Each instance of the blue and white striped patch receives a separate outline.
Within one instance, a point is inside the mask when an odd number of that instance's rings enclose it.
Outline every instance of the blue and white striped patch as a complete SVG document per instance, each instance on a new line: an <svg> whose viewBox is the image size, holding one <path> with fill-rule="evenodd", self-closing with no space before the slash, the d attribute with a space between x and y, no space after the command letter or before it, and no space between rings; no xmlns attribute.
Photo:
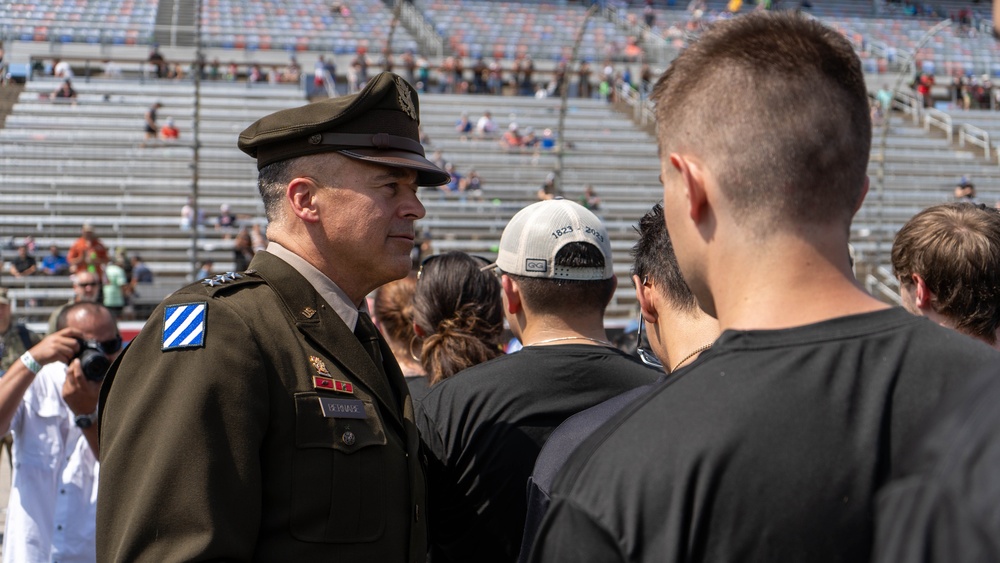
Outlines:
<svg viewBox="0 0 1000 563"><path fill-rule="evenodd" d="M198 347L204 346L205 327L207 302L192 303L168 306L164 314L164 323L162 337L162 350Z"/></svg>

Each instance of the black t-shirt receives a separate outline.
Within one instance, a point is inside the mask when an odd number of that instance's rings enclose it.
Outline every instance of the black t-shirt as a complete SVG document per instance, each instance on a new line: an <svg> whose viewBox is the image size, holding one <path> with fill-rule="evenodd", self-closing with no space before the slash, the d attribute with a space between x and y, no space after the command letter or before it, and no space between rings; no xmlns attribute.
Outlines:
<svg viewBox="0 0 1000 563"><path fill-rule="evenodd" d="M544 518L530 560L550 562L575 561L867 561L872 551L874 492L887 481L908 439L932 410L944 390L978 368L998 362L1000 354L981 343L897 308L845 317L785 330L724 332L698 365L654 389L607 423L576 450L555 482L550 510Z"/></svg>
<svg viewBox="0 0 1000 563"><path fill-rule="evenodd" d="M918 445L910 451L893 481L878 494L876 540L873 560L879 563L952 563L1000 561L1000 471L1000 368L996 366L976 375L929 420L929 429Z"/></svg>
<svg viewBox="0 0 1000 563"><path fill-rule="evenodd" d="M526 509L526 485L540 448L554 429L569 416L631 389L653 382L660 373L611 347L571 344L565 345L526 347L518 352L469 368L436 385L416 405L416 421L428 452L429 522L433 563L515 561L521 544Z"/></svg>
<svg viewBox="0 0 1000 563"><path fill-rule="evenodd" d="M26 271L32 267L36 265L36 261L34 257L29 255L22 258L19 256L14 258L11 263L18 273L22 273Z"/></svg>

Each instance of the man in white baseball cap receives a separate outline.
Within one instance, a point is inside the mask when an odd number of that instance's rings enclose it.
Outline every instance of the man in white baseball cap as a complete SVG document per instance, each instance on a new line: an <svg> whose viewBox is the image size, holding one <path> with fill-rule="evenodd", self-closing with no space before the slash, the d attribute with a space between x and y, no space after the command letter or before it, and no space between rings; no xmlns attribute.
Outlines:
<svg viewBox="0 0 1000 563"><path fill-rule="evenodd" d="M502 234L496 263L488 266L501 276L504 313L513 333L524 343L521 351L469 368L438 384L415 407L417 424L430 456L428 467L429 494L435 503L428 505L431 550L434 563L457 561L513 561L517 559L526 513L525 487L540 449L554 428L571 415L631 389L652 382L659 374L616 348L609 341L603 324L604 312L616 288L609 236L599 217L578 204L559 198L528 205L513 217Z"/></svg>

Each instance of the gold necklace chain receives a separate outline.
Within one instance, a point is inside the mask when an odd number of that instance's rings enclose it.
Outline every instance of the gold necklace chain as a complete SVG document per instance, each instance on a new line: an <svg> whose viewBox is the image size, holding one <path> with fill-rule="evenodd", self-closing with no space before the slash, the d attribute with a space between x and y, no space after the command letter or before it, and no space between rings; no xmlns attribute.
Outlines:
<svg viewBox="0 0 1000 563"><path fill-rule="evenodd" d="M672 373L682 365L693 357L711 348L712 343L703 346L696 349L685 357L672 368L668 373Z"/></svg>
<svg viewBox="0 0 1000 563"><path fill-rule="evenodd" d="M593 338L581 336L569 336L567 337L560 337L543 340L529 344L525 344L524 347L532 346L554 342L573 340L584 340L594 342L606 346L612 347L614 346L611 342Z"/></svg>

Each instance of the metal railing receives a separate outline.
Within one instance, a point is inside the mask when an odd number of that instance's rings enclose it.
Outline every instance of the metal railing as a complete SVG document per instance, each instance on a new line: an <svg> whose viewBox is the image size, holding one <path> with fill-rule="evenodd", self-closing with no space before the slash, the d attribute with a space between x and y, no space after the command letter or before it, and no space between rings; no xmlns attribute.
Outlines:
<svg viewBox="0 0 1000 563"><path fill-rule="evenodd" d="M924 130L928 132L932 126L942 129L945 133L950 144L953 140L954 128L952 118L950 115L934 108L927 108L923 114L923 120Z"/></svg>
<svg viewBox="0 0 1000 563"><path fill-rule="evenodd" d="M989 160L993 151L989 133L981 128L968 124L962 124L959 130L959 138L958 143L960 147L965 147L966 143L981 147L984 151L984 156Z"/></svg>
<svg viewBox="0 0 1000 563"><path fill-rule="evenodd" d="M397 6L400 16L400 22L404 24L408 31L416 37L426 51L428 56L442 57L444 53L444 41L434 28L423 16L420 11L409 2L405 2L401 0L396 0Z"/></svg>
<svg viewBox="0 0 1000 563"><path fill-rule="evenodd" d="M899 285L898 281L889 269L885 266L879 266L874 273L868 274L865 278L865 284L866 288L873 296L880 297L887 301L896 305L902 305L902 300L899 294Z"/></svg>

